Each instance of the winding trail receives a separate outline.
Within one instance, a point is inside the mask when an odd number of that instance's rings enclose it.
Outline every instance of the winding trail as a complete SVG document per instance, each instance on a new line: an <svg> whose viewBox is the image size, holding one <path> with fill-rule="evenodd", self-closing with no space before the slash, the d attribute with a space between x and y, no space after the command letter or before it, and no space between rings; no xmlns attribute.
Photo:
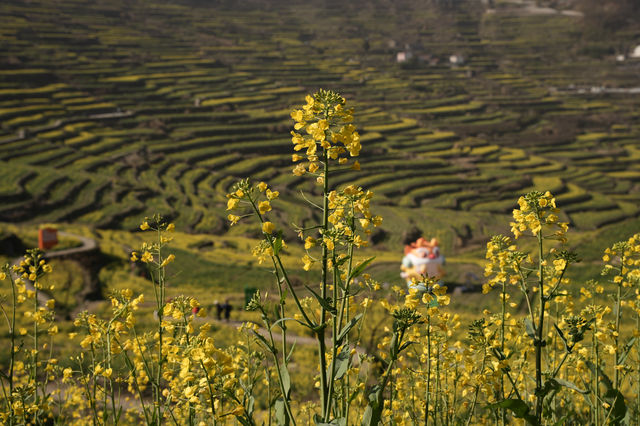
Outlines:
<svg viewBox="0 0 640 426"><path fill-rule="evenodd" d="M496 8L487 9L485 13L490 14L497 13L501 13L524 16L543 15L561 15L573 17L583 17L584 15L581 11L575 10L561 10L549 7L541 7L537 6L535 1L531 0L512 0L504 2L513 6L511 7L495 9Z"/></svg>
<svg viewBox="0 0 640 426"><path fill-rule="evenodd" d="M98 247L97 241L91 238L63 231L59 231L58 235L66 238L75 239L81 242L82 246L59 250L49 250L44 252L44 258L48 260L58 258L65 257L94 250ZM39 291L37 294L38 306L44 306L51 297L49 294L43 291ZM27 279L23 279L27 290L36 291L31 281ZM13 259L12 266L19 265L23 258L22 256ZM14 278L19 278L13 271Z"/></svg>

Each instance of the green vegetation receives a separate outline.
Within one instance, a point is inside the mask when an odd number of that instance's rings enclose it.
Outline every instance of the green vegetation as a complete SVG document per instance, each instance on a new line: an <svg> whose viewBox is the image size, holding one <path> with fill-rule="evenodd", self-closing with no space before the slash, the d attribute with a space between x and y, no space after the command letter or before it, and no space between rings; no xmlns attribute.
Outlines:
<svg viewBox="0 0 640 426"><path fill-rule="evenodd" d="M352 122L354 113L338 93L320 90L290 115L304 135L292 131L294 176L312 181L319 190L301 194L296 204L311 203L317 212L289 235L283 221L304 213L266 182L241 179L225 194L227 217L237 236L253 232L254 238L175 233L175 225L158 215L144 219L137 232L75 227L76 239L88 234L101 243L98 278L107 297L92 304L76 296L91 270L90 261L47 261L43 252L33 249L0 272L6 293L0 299L4 319L0 333L8 349L2 353L0 416L6 424L50 423L143 424L257 424L267 421L280 425L313 424L431 424L512 423L522 419L534 426L571 419L580 423L621 424L640 418L640 376L636 367L640 361L640 289L640 233L610 244L598 264L582 260L570 247L569 219L579 214L610 214L614 206L604 194L590 194L575 202L572 211L562 212L551 193L533 190L518 199L509 224L512 237L496 234L486 245L483 292L497 297L472 295L464 299L479 306L464 306L462 298L447 296L441 270L432 276L418 274L405 286L382 284L370 274L387 277L394 255L364 251L366 235L374 237L384 218L372 212L384 211L392 227L408 228L398 206L374 207L375 194L352 184L332 189L334 176L344 177L347 164L358 170L362 140ZM460 212L453 218L432 218L428 232L440 240L444 249L456 246L455 238L469 239L471 226L460 219L489 225L489 214ZM247 283L241 303L248 311L234 315L244 323L232 333L206 321L213 297L236 295L236 283ZM162 188L179 185L187 202L196 186L183 186L182 179L202 172L177 164L167 167ZM576 233L578 248L609 241L627 232L616 223L605 230ZM464 272L479 273L478 249L467 251L468 257L449 257L454 280L462 281ZM549 185L568 193L560 178L539 176L521 185ZM73 179L59 178L53 192L79 191ZM484 204L471 191L457 198L471 210ZM29 234L29 226L8 225L4 233ZM493 145L480 145L478 156L493 157ZM300 237L305 247L286 244ZM379 193L393 187L378 181ZM454 237L445 223L461 232ZM621 206L630 213L634 207L627 202ZM63 312L73 323L58 318Z"/></svg>
<svg viewBox="0 0 640 426"><path fill-rule="evenodd" d="M63 0L55 5L40 0L27 6L17 1L5 2L0 23L6 50L0 57L0 159L12 167L2 167L3 197L16 196L0 208L0 221L13 222L67 221L127 230L157 209L187 229L219 234L225 231L222 194L236 178L247 175L272 180L286 201L310 186L290 175L288 162L275 159L289 151L287 112L294 99L320 85L344 90L362 106L362 142L369 148L359 181L383 195L384 203L404 210L398 215L420 218L422 206L438 207L451 221L465 211L509 212L509 203L521 190L546 187L537 178L555 179L554 187L570 189L558 199L577 197L571 220L583 232L608 223L629 222L637 213L639 168L637 96L591 92L591 86L628 87L637 82L632 66L621 65L605 54L598 61L575 46L595 42L580 38L584 22L572 16L516 13L516 4L497 0L498 13L488 13L470 0L450 9L408 1L380 17L373 5L363 0L354 22L345 25L350 10L335 17L321 5L275 2L271 11L255 0L255 8L238 13L235 7L188 0L170 5L149 0L134 6L117 1L81 3ZM608 34L610 46L630 46L637 27L630 25L624 34ZM394 57L407 44L414 55L414 61L399 65ZM302 208L284 213L290 222L303 222L308 215ZM466 59L461 67L447 63L453 53ZM313 17L324 15L336 30L326 33L326 23ZM482 224L471 228L474 239L483 236ZM168 32L156 33L152 22L161 22ZM300 23L294 28L282 28L282 19ZM32 206L47 206L35 214L26 212ZM398 247L400 237L392 233L390 242ZM154 9L153 21L145 19L148 8ZM126 7L126 17L112 14Z"/></svg>

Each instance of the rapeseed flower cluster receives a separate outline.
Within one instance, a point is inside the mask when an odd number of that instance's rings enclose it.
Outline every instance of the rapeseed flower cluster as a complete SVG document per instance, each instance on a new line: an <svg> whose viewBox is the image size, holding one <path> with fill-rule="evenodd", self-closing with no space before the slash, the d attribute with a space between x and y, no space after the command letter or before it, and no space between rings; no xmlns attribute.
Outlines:
<svg viewBox="0 0 640 426"><path fill-rule="evenodd" d="M519 208L513 211L514 222L511 222L511 230L516 239L529 229L534 237L543 231L543 226L551 227L557 230L552 236L562 241L566 241L564 235L568 229L568 223L559 221L558 215L559 211L556 207L555 199L550 192L542 193L537 191L533 191L519 198L518 202Z"/></svg>
<svg viewBox="0 0 640 426"><path fill-rule="evenodd" d="M291 133L295 152L305 151L307 163L299 163L292 171L297 176L301 176L308 172L312 174L317 174L319 183L323 183L327 176L317 173L322 164L327 171L328 159L337 160L339 164L348 164L347 152L349 157L357 157L361 149L360 137L353 123L353 109L346 108L346 100L336 92L321 90L315 94L307 96L305 105L300 109L295 110L290 114L295 122L294 129ZM295 153L292 157L293 162L304 160L305 156ZM351 164L353 169L359 169L359 163L356 161ZM305 134L296 132L304 128Z"/></svg>

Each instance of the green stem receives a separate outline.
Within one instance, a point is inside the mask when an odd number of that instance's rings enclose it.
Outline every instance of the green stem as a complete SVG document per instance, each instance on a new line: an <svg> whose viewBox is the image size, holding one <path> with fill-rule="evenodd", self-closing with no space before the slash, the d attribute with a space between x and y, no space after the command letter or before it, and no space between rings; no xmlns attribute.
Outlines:
<svg viewBox="0 0 640 426"><path fill-rule="evenodd" d="M83 382L88 400L93 414L93 424L96 425L99 423L97 421L98 417L97 408L95 402L95 395L91 391L88 380L86 378L84 371L83 365L81 360L79 360L80 376Z"/></svg>
<svg viewBox="0 0 640 426"><path fill-rule="evenodd" d="M532 324L535 324L535 318L530 298L528 293L528 289L526 286L526 278L519 264L518 266L518 273L520 277L520 281L519 284L522 292L523 292L525 299Z"/></svg>
<svg viewBox="0 0 640 426"><path fill-rule="evenodd" d="M9 270L5 268L5 272L9 275L11 283L12 295L12 313L10 329L11 344L10 348L11 352L10 355L9 378L9 399L7 399L9 405L11 424L14 424L14 413L12 403L13 398L14 380L13 374L15 361L15 334L16 312L17 298L14 279L12 274Z"/></svg>
<svg viewBox="0 0 640 426"><path fill-rule="evenodd" d="M600 407L599 384L599 370L598 372L599 364L599 357L598 344L596 336L598 331L597 331L597 321L594 326L593 341L593 346L595 353L595 365L594 369L595 379L594 389L595 399L594 403L595 407L595 420L594 422L595 426L599 426L600 422Z"/></svg>
<svg viewBox="0 0 640 426"><path fill-rule="evenodd" d="M327 413L328 392L326 372L327 368L326 357L325 330L324 326L327 313L325 307L321 305L320 326L316 332L318 343L318 352L320 372L320 394L322 413ZM328 202L329 184L328 180L329 174L329 163L328 152L325 148L323 152L323 163L324 167L323 180L323 215L321 231L322 231L322 237L326 236L328 228L328 221L329 211ZM328 252L326 244L322 244L321 287L321 297L326 300L327 292L327 286Z"/></svg>
<svg viewBox="0 0 640 426"><path fill-rule="evenodd" d="M541 423L544 396L538 393L542 391L543 386L542 381L542 348L544 324L545 302L544 290L543 249L543 240L542 233L540 230L537 235L538 241L538 265L539 285L538 289L539 295L539 313L538 324L536 332L535 350L536 378L536 410L535 412L536 418L539 424Z"/></svg>
<svg viewBox="0 0 640 426"><path fill-rule="evenodd" d="M123 356L124 354L125 363L129 369L130 374L133 375L133 383L139 398L143 414L144 414L146 423L148 425L151 423L148 416L148 411L145 405L142 393L137 382L137 372L134 364L131 360L126 350L122 349ZM122 345L116 337L115 341L121 349Z"/></svg>
<svg viewBox="0 0 640 426"><path fill-rule="evenodd" d="M347 426L349 423L349 415L350 413L348 401L350 394L350 379L347 373L345 380L345 389L343 393L343 399L345 423ZM350 300L349 302L350 294L350 281L345 282L346 294L344 294L346 303L346 323L350 322ZM347 277L351 276L352 267L354 247L352 243L349 248L349 256L347 273ZM345 347L349 349L349 339L348 334L345 337ZM355 231L355 227L352 221L352 231ZM340 328L342 325L340 323Z"/></svg>
<svg viewBox="0 0 640 426"><path fill-rule="evenodd" d="M290 280L281 258L279 254L275 254L275 244L272 236L266 234L266 238L271 248L274 252L272 259L275 258L275 262L277 263L276 270L280 270L283 278L289 290L300 313L303 317L307 325L310 329L314 329L315 325L304 309L296 292ZM249 197L249 201L261 224L264 223L264 219L253 199Z"/></svg>
<svg viewBox="0 0 640 426"><path fill-rule="evenodd" d="M507 370L506 375L510 382L512 386L513 391L518 399L522 400L522 398L517 388L516 383L508 371Z"/></svg>
<svg viewBox="0 0 640 426"><path fill-rule="evenodd" d="M328 423L330 416L331 408L334 390L333 390L335 383L335 362L337 355L338 346L337 345L338 327L338 323L342 321L343 312L345 299L343 299L341 305L339 318L334 315L332 327L333 331L332 336L332 346L331 351L332 355L330 367L329 384L328 382L327 399L324 414L324 421ZM338 268L334 266L333 273L333 299L334 303L337 303L338 297ZM336 264L335 250L333 253L333 264Z"/></svg>
<svg viewBox="0 0 640 426"><path fill-rule="evenodd" d="M285 391L284 384L278 359L276 350L275 349L275 343L271 329L271 325L269 323L265 311L263 314L269 335L271 346L274 350L272 354L276 368L277 373L286 413L289 419L292 423L295 426L296 424L295 418L292 413L289 400L289 395ZM286 354L283 354L283 357L286 357Z"/></svg>
<svg viewBox="0 0 640 426"><path fill-rule="evenodd" d="M500 338L501 356L506 356L505 351L505 326L506 304L506 283L502 281L501 304L501 319ZM505 373L504 369L501 369L500 386L500 399L503 400L505 399L505 388L504 377ZM506 409L502 407L501 412L501 424L504 426L506 423Z"/></svg>
<svg viewBox="0 0 640 426"><path fill-rule="evenodd" d="M622 288L622 281L617 286L616 302L615 317L616 315L615 322L614 345L615 349L614 360L614 389L618 390L619 386L619 371L617 367L619 356L619 349L618 345L619 341L620 324L621 318L621 310ZM625 257L623 254L621 257L621 275L625 264Z"/></svg>
<svg viewBox="0 0 640 426"><path fill-rule="evenodd" d="M431 340L430 315L427 315L427 322L426 320L427 328L427 373L426 384L425 407L425 411L424 422L425 426L427 426L429 422L429 415L430 393L430 387L431 365Z"/></svg>
<svg viewBox="0 0 640 426"><path fill-rule="evenodd" d="M469 414L469 416L465 424L466 426L470 426L474 413L477 402L479 391L479 385L476 385L474 396ZM486 349L483 345L483 358L481 367L480 372L480 374L483 374L486 361ZM426 420L425 422L425 426L427 425Z"/></svg>
<svg viewBox="0 0 640 426"><path fill-rule="evenodd" d="M636 369L637 373L636 382L637 389L636 394L636 424L640 424L640 369ZM640 337L640 312L636 316L636 332ZM639 358L640 356L640 339L636 341L636 351Z"/></svg>
<svg viewBox="0 0 640 426"><path fill-rule="evenodd" d="M281 281L279 271L276 263L272 255L272 260L274 267L278 288L280 313L280 318L285 318L285 303L283 294ZM287 336L286 331L287 329L285 321L280 322L283 359L283 364L286 366L288 362L287 359Z"/></svg>
<svg viewBox="0 0 640 426"><path fill-rule="evenodd" d="M436 347L436 375L435 379L434 412L434 425L437 425L437 416L440 411L439 409L440 377L440 356L439 349L440 348ZM436 345L438 342L436 339Z"/></svg>
<svg viewBox="0 0 640 426"><path fill-rule="evenodd" d="M213 385L209 376L209 374L202 360L199 361L199 362L202 369L204 373L206 379L209 392L209 401L212 412L212 417L213 423L215 426L215 414L216 412L215 407L215 403L213 389Z"/></svg>
<svg viewBox="0 0 640 426"><path fill-rule="evenodd" d="M38 322L34 319L34 341L33 364L33 375L32 379L34 383L35 401L35 405L39 406L38 385L37 377L38 369ZM38 284L37 280L33 282L34 288L34 315L38 310ZM39 422L39 408L36 408L35 415L35 421L37 425ZM34 258L34 264L38 261Z"/></svg>
<svg viewBox="0 0 640 426"><path fill-rule="evenodd" d="M155 389L155 400L156 406L157 424L161 425L163 420L162 401L162 395L161 384L164 360L163 357L163 326L162 326L164 302L165 298L165 280L164 267L158 266L158 293L159 297L157 300L158 324L158 360L156 380L154 385ZM161 265L163 261L162 254L162 233L160 229L160 224L158 224L157 234L158 240L158 265Z"/></svg>

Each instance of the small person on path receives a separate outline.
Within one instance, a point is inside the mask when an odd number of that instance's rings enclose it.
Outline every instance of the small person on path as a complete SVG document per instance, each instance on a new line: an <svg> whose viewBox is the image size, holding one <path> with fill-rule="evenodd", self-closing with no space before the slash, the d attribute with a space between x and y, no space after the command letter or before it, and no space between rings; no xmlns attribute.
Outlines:
<svg viewBox="0 0 640 426"><path fill-rule="evenodd" d="M230 319L230 314L232 309L233 309L230 303L229 299L226 299L224 303L221 304L220 302L216 300L214 304L215 304L216 308L216 313L217 319L221 321L222 319L223 313L224 315L224 319L227 321L231 320Z"/></svg>

